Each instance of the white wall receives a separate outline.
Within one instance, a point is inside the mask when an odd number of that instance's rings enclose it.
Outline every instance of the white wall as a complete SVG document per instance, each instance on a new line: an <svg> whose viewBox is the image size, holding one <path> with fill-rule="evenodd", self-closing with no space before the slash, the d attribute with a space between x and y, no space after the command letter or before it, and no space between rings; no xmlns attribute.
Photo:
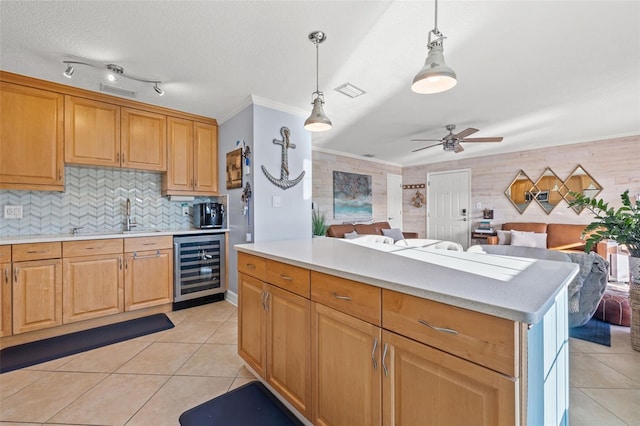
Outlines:
<svg viewBox="0 0 640 426"><path fill-rule="evenodd" d="M254 241L259 242L290 239L304 239L312 237L311 224L312 168L311 161L311 133L303 128L304 118L288 113L254 104L253 125L254 141L253 145L254 159L253 167L255 214ZM273 139L282 140L280 129L284 126L290 129L290 141L297 148L288 150L289 179L296 179L304 169L305 175L303 180L294 187L284 190L271 183L261 169L263 165L272 176L280 178L282 147L273 143ZM281 206L273 208L273 197L279 197Z"/></svg>

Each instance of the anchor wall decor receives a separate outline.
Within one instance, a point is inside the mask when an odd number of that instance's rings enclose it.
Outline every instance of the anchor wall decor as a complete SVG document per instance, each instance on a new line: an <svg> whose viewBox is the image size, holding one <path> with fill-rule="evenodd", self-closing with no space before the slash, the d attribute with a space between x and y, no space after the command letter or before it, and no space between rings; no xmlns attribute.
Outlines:
<svg viewBox="0 0 640 426"><path fill-rule="evenodd" d="M275 185L285 190L294 186L302 180L305 174L304 169L298 177L292 180L289 180L288 156L288 148L295 149L297 145L290 143L289 139L290 135L290 131L287 127L283 127L279 130L282 136L282 141L276 139L272 140L274 144L282 146L281 162L280 179L276 178L268 172L264 165L261 166L262 170L269 181Z"/></svg>

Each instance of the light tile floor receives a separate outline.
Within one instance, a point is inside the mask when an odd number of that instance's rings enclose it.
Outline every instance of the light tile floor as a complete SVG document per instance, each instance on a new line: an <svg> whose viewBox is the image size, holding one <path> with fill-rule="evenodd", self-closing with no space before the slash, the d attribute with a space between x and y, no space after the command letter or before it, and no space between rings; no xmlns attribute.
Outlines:
<svg viewBox="0 0 640 426"><path fill-rule="evenodd" d="M237 308L226 302L216 303L169 313L176 327L169 330L16 371L0 375L0 422L2 426L55 424L60 425L166 425L177 426L179 414L190 408L252 380L252 375L243 365L236 353L237 329ZM640 425L640 352L634 352L630 345L629 328L612 326L612 347L607 347L575 339L570 339L570 422L571 426Z"/></svg>

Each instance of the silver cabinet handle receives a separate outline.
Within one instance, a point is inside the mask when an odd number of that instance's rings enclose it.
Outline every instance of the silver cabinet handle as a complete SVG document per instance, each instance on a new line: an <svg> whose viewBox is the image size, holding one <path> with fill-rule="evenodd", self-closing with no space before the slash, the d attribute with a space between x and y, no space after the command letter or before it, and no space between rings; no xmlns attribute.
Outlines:
<svg viewBox="0 0 640 426"><path fill-rule="evenodd" d="M265 310L268 311L269 311L269 302L268 302L270 294L269 292L266 292L265 301Z"/></svg>
<svg viewBox="0 0 640 426"><path fill-rule="evenodd" d="M133 258L134 260L138 259L153 258L160 257L160 251L158 250L156 250L156 254L155 255L139 256L138 257L137 252L134 252L133 254Z"/></svg>
<svg viewBox="0 0 640 426"><path fill-rule="evenodd" d="M29 254L43 254L48 252L49 250L47 249L43 249L45 250L30 250L26 252Z"/></svg>
<svg viewBox="0 0 640 426"><path fill-rule="evenodd" d="M122 270L122 257L119 257L118 260L119 265L119 269Z"/></svg>
<svg viewBox="0 0 640 426"><path fill-rule="evenodd" d="M382 358L382 365L385 377L386 376L388 376L388 369L385 363L385 361L388 349L388 344L386 343L385 342L384 346Z"/></svg>
<svg viewBox="0 0 640 426"><path fill-rule="evenodd" d="M244 265L249 269L256 269L256 266L253 264L248 263Z"/></svg>
<svg viewBox="0 0 640 426"><path fill-rule="evenodd" d="M266 292L264 291L262 291L261 296L261 303L264 311L265 310L266 310L265 302L266 296Z"/></svg>
<svg viewBox="0 0 640 426"><path fill-rule="evenodd" d="M14 267L14 282L17 283L18 281L18 267Z"/></svg>
<svg viewBox="0 0 640 426"><path fill-rule="evenodd" d="M375 357L375 353L378 345L378 341L377 336L375 339L374 337L374 342L372 351L371 355L373 363L373 366L374 370L377 370L378 366L377 361Z"/></svg>
<svg viewBox="0 0 640 426"><path fill-rule="evenodd" d="M9 268L5 268L4 270L4 274L5 282L7 285L9 282Z"/></svg>
<svg viewBox="0 0 640 426"><path fill-rule="evenodd" d="M280 277L281 279L289 281L293 281L293 278L285 275L283 274L281 274Z"/></svg>
<svg viewBox="0 0 640 426"><path fill-rule="evenodd" d="M427 322L423 320L418 320L419 323L428 327L436 331L452 334L457 335L458 333L456 330L452 329L439 327L432 325Z"/></svg>
<svg viewBox="0 0 640 426"><path fill-rule="evenodd" d="M336 298L341 300L352 301L352 298L348 296L344 296L340 295L335 292L332 292L332 295Z"/></svg>

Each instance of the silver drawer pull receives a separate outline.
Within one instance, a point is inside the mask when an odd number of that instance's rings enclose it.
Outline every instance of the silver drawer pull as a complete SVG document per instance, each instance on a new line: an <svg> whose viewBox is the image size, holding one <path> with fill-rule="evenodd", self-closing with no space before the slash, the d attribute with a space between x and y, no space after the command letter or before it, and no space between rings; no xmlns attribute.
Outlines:
<svg viewBox="0 0 640 426"><path fill-rule="evenodd" d="M377 337L375 337L372 351L371 355L373 363L373 366L374 370L377 370L378 366L377 361L375 357L375 353L377 348L378 342L378 341Z"/></svg>
<svg viewBox="0 0 640 426"><path fill-rule="evenodd" d="M457 335L458 333L457 331L453 329L445 328L434 326L423 320L418 320L419 323L428 327L436 331L452 334Z"/></svg>
<svg viewBox="0 0 640 426"><path fill-rule="evenodd" d="M143 243L143 245L148 246L157 245L157 243L155 242L150 242L148 243Z"/></svg>
<svg viewBox="0 0 640 426"><path fill-rule="evenodd" d="M281 279L289 281L293 281L293 278L282 274L280 276Z"/></svg>
<svg viewBox="0 0 640 426"><path fill-rule="evenodd" d="M336 298L341 300L352 301L352 298L348 296L344 296L340 295L335 292L332 292L332 295Z"/></svg>
<svg viewBox="0 0 640 426"><path fill-rule="evenodd" d="M44 250L32 250L26 252L29 254L41 254L46 253L50 250L46 249Z"/></svg>
<svg viewBox="0 0 640 426"><path fill-rule="evenodd" d="M253 264L245 264L245 266L249 269L256 269L256 266Z"/></svg>
<svg viewBox="0 0 640 426"><path fill-rule="evenodd" d="M153 258L160 257L160 251L158 250L156 250L156 254L155 255L139 256L138 257L137 252L134 252L133 254L133 258L134 260L138 259Z"/></svg>

